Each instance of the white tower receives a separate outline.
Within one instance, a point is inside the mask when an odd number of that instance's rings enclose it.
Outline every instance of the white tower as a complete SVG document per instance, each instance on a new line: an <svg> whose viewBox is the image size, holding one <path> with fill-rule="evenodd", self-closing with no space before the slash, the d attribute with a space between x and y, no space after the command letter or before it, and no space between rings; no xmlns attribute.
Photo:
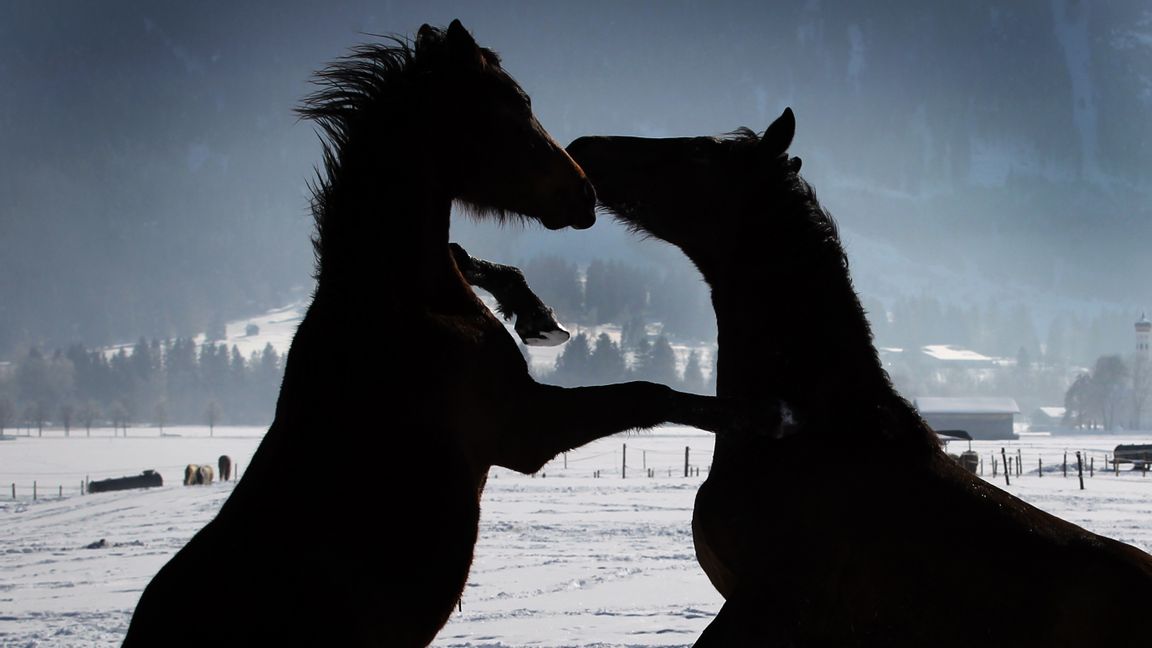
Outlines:
<svg viewBox="0 0 1152 648"><path fill-rule="evenodd" d="M1135 322L1136 352L1145 357L1152 355L1150 351L1150 342L1152 342L1152 322L1147 319L1143 312L1140 319Z"/></svg>

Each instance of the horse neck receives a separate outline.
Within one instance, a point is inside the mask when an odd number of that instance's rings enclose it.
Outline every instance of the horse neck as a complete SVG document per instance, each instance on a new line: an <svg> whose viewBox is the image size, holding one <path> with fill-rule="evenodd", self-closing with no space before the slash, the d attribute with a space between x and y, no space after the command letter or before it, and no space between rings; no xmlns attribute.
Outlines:
<svg viewBox="0 0 1152 648"><path fill-rule="evenodd" d="M843 252L835 241L820 241L820 249L797 249L769 262L766 270L764 258L747 256L747 267L729 274L729 280L712 284L712 298L717 318L719 350L717 362L717 392L719 396L742 398L780 397L799 416L824 418L848 414L853 404L877 403L877 399L897 398L877 356L868 323L845 266L840 261ZM765 275L781 277L765 288Z"/></svg>
<svg viewBox="0 0 1152 648"><path fill-rule="evenodd" d="M452 195L418 144L399 138L396 142L382 146L346 147L336 168L331 171L329 183L323 197L317 296L322 303L359 304L379 308L381 302L408 309L419 308L438 309L468 294L448 250ZM381 150L388 154L382 162Z"/></svg>

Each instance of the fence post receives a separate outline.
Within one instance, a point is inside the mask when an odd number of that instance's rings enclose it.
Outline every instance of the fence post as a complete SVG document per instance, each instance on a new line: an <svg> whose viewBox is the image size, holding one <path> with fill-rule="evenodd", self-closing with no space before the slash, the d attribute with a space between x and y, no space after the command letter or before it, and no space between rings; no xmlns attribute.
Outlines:
<svg viewBox="0 0 1152 648"><path fill-rule="evenodd" d="M642 468L643 470L647 470L646 463L646 450L642 450Z"/></svg>
<svg viewBox="0 0 1152 648"><path fill-rule="evenodd" d="M1008 463L1008 459L1006 455L1006 451L1003 446L1001 449L1001 455L1004 462L1004 473L1006 484L1010 486L1010 467Z"/></svg>
<svg viewBox="0 0 1152 648"><path fill-rule="evenodd" d="M567 454L566 451L563 455L564 468L566 471L568 467L567 464Z"/></svg>
<svg viewBox="0 0 1152 648"><path fill-rule="evenodd" d="M58 485L58 498L62 498L62 485Z"/></svg>
<svg viewBox="0 0 1152 648"><path fill-rule="evenodd" d="M1043 470L1042 457L1038 457L1038 477L1042 478L1043 474Z"/></svg>
<svg viewBox="0 0 1152 648"><path fill-rule="evenodd" d="M1084 488L1083 473L1083 466L1081 454L1078 450L1076 453L1077 462L1079 482L1080 488L1082 491Z"/></svg>
<svg viewBox="0 0 1152 648"><path fill-rule="evenodd" d="M1017 476L1022 476L1022 452L1019 447L1017 450L1017 459L1016 463L1017 471Z"/></svg>
<svg viewBox="0 0 1152 648"><path fill-rule="evenodd" d="M626 448L627 448L626 444L623 444L622 459L622 479L626 478Z"/></svg>
<svg viewBox="0 0 1152 648"><path fill-rule="evenodd" d="M1114 473L1117 478L1119 475L1119 463L1116 456L1114 455L1113 454L1112 461L1113 459Z"/></svg>
<svg viewBox="0 0 1152 648"><path fill-rule="evenodd" d="M16 487L15 483L12 483L11 488L12 495L12 499L15 500L16 498Z"/></svg>
<svg viewBox="0 0 1152 648"><path fill-rule="evenodd" d="M996 458L991 456L992 470L992 477L994 478L998 476L998 464Z"/></svg>
<svg viewBox="0 0 1152 648"><path fill-rule="evenodd" d="M37 489L37 483L38 482L34 481L33 486L33 500L37 500L38 496Z"/></svg>
<svg viewBox="0 0 1152 648"><path fill-rule="evenodd" d="M1062 473L1065 478L1067 477L1067 451L1065 451L1063 455Z"/></svg>
<svg viewBox="0 0 1152 648"><path fill-rule="evenodd" d="M1089 466L1090 477L1094 477L1094 457L1090 457Z"/></svg>
<svg viewBox="0 0 1152 648"><path fill-rule="evenodd" d="M688 478L689 474L689 446L685 446L684 473L684 477Z"/></svg>

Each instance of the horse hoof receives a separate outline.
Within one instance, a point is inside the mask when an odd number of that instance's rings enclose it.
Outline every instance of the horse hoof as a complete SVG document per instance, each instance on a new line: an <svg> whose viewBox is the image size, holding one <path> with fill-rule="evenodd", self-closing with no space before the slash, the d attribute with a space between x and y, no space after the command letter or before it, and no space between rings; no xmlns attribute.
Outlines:
<svg viewBox="0 0 1152 648"><path fill-rule="evenodd" d="M561 345L569 340L570 334L557 320L551 308L543 307L544 308L525 316L518 316L515 327L517 333L525 345L547 347Z"/></svg>
<svg viewBox="0 0 1152 648"><path fill-rule="evenodd" d="M547 347L556 346L566 343L570 338L570 333L562 327L557 326L555 329L546 331L534 331L530 333L521 333L521 339L524 344L528 346L534 346Z"/></svg>

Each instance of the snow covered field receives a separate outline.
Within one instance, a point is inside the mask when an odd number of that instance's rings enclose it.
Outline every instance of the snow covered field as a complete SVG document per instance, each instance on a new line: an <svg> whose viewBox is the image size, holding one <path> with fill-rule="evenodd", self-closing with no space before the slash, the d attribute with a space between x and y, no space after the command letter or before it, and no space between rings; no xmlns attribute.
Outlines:
<svg viewBox="0 0 1152 648"><path fill-rule="evenodd" d="M712 436L684 428L664 428L650 433L617 436L594 443L553 462L534 478L495 468L486 488L480 538L462 608L438 636L437 647L524 646L689 646L722 603L695 562L689 524L694 493L711 459ZM162 438L156 430L130 430L128 438L110 438L108 431L93 430L93 438L61 438L58 433L0 441L0 646L115 646L125 630L135 601L153 573L217 510L233 486L181 487L183 465L228 454L245 467L264 430L253 428L218 428L211 439L204 428L175 428ZM1002 473L993 482L1063 518L1152 551L1152 477L1123 468L1119 476L1100 470L1103 458L1118 443L1151 442L1152 434L1123 436L1033 437L1014 442L977 442L972 445L985 459L985 478L991 480L991 455L1022 453L1025 471L1006 488ZM78 496L81 479L134 474L145 468L159 469L166 483L162 488ZM1064 449L1095 457L1095 476L1085 475L1085 490L1079 490L1073 453L1068 478L1060 476ZM30 489L11 501L10 483L30 484L35 479L41 487L38 500L32 502ZM685 447L700 476L683 477ZM1046 465L1043 479L1035 473L1040 456ZM626 443L627 478L620 477ZM57 498L57 483L65 485L65 497ZM332 497L350 497L333 485ZM953 441L951 452L964 450Z"/></svg>

